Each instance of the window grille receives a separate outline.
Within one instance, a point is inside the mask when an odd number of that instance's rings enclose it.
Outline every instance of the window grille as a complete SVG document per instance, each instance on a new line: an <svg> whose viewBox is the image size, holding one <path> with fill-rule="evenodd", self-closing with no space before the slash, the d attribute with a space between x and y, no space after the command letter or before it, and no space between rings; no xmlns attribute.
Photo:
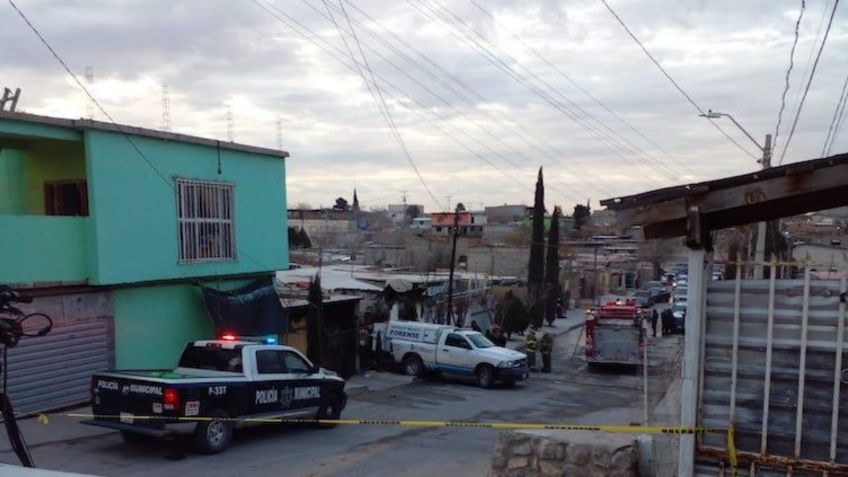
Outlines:
<svg viewBox="0 0 848 477"><path fill-rule="evenodd" d="M233 184L219 182L181 179L177 179L177 196L179 239L179 262L190 263L216 261L231 261L236 259L233 205Z"/></svg>

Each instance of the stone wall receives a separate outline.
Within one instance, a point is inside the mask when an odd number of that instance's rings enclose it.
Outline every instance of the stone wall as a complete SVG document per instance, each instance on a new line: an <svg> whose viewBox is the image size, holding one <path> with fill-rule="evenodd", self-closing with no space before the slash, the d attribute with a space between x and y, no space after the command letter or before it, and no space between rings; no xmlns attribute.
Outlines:
<svg viewBox="0 0 848 477"><path fill-rule="evenodd" d="M638 450L635 438L631 435L572 431L510 431L502 433L493 455L489 477L522 477L543 476L594 477L598 476L621 477L638 476Z"/></svg>

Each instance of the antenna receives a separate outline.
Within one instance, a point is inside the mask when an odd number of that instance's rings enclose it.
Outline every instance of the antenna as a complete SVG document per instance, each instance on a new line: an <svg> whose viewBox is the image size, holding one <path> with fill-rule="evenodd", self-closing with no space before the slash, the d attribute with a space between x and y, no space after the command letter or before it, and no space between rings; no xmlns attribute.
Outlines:
<svg viewBox="0 0 848 477"><path fill-rule="evenodd" d="M94 73L93 66L86 66L85 71L85 78L88 88L91 89L93 85L94 81ZM90 98L86 99L85 114L85 118L90 120L94 120L94 105Z"/></svg>
<svg viewBox="0 0 848 477"><path fill-rule="evenodd" d="M234 121L231 106L228 105L226 114L227 132L227 139L230 143L234 141Z"/></svg>
<svg viewBox="0 0 848 477"><path fill-rule="evenodd" d="M168 85L163 83L162 86L162 130L167 132L171 132L172 128L171 121L170 106L169 93Z"/></svg>
<svg viewBox="0 0 848 477"><path fill-rule="evenodd" d="M283 150L282 131L283 122L281 117L277 116L276 122L277 150Z"/></svg>
<svg viewBox="0 0 848 477"><path fill-rule="evenodd" d="M6 105L9 104L9 108L8 111L13 112L16 110L17 103L20 96L21 90L20 88L16 88L14 92L8 87L4 87L3 95L0 99L0 111L6 110Z"/></svg>
<svg viewBox="0 0 848 477"><path fill-rule="evenodd" d="M405 206L407 202L407 190L402 190L400 191L402 194L402 201L404 205Z"/></svg>

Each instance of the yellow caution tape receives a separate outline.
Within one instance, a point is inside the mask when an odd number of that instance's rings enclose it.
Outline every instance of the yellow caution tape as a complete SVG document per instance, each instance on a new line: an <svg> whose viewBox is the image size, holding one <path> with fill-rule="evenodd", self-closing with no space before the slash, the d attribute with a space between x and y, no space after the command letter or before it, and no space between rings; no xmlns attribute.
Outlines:
<svg viewBox="0 0 848 477"><path fill-rule="evenodd" d="M737 475L737 467L738 465L737 454L735 446L735 436L734 427L730 426L726 431L727 439L726 446L729 460L732 470L732 475L735 476Z"/></svg>
<svg viewBox="0 0 848 477"><path fill-rule="evenodd" d="M205 422L216 420L238 423L313 424L336 425L375 425L440 428L450 427L465 428L483 428L507 430L560 430L589 431L615 433L679 434L730 433L732 429L679 426L606 425L560 424L497 422L478 422L378 419L292 419L268 417L225 418L198 416L173 417L146 415L102 415L79 413L69 413L64 415L73 418L96 419L121 422L129 420L134 421ZM43 422L39 417L39 422L46 424L46 418ZM735 460L735 448L732 454ZM727 440L730 444L730 435Z"/></svg>

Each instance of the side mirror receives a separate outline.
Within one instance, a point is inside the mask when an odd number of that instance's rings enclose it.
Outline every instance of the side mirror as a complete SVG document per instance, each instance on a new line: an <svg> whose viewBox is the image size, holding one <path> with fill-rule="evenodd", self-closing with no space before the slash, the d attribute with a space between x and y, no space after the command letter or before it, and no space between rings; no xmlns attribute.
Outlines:
<svg viewBox="0 0 848 477"><path fill-rule="evenodd" d="M316 374L320 372L320 366L315 364L313 364L310 370L311 375L312 374Z"/></svg>

